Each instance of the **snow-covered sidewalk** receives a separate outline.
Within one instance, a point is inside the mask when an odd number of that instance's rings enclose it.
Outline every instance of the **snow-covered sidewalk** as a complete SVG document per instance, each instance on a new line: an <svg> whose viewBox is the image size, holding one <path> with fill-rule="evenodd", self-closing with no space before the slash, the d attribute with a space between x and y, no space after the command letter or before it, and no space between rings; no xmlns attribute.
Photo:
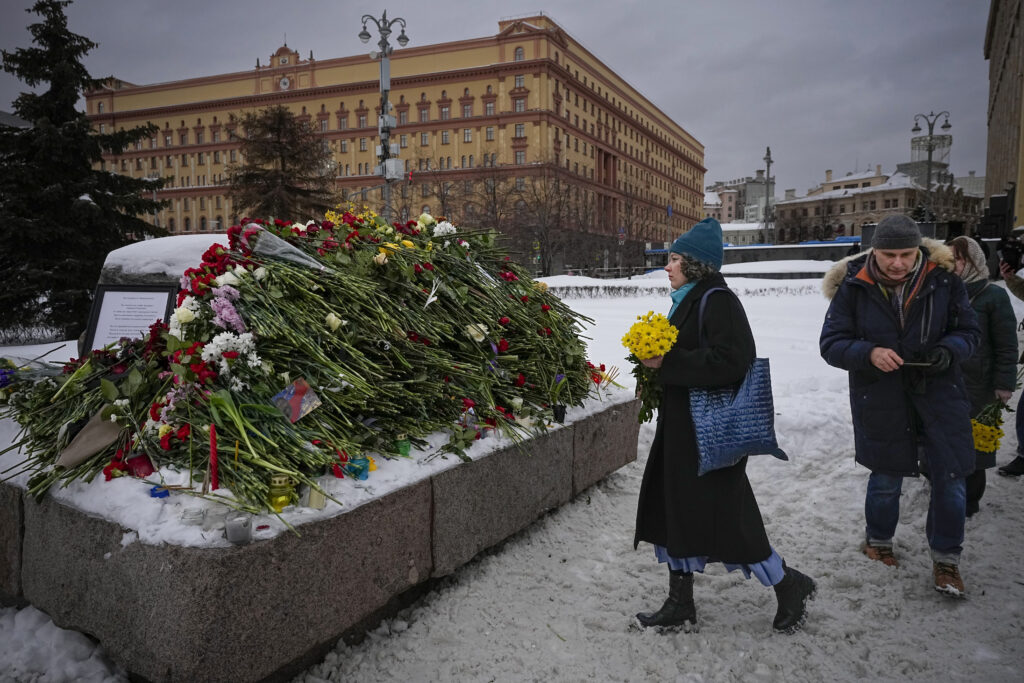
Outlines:
<svg viewBox="0 0 1024 683"><path fill-rule="evenodd" d="M804 281L759 281L730 278L730 285L740 291L762 355L771 357L780 443L792 457L788 464L768 457L752 459L747 468L772 543L791 564L817 579L818 593L803 631L788 637L770 629L776 605L773 591L714 565L694 582L700 632L662 635L628 629L631 614L661 604L667 589L667 571L655 562L650 546L632 547L636 498L654 427L642 427L637 460L492 551L463 567L413 606L381 624L360 645L341 645L296 681L690 681L955 680L1015 681L1024 679L1024 542L1024 482L990 473L981 512L968 522L962 569L969 596L962 602L941 596L931 588L931 564L924 535L928 493L924 480L906 480L895 547L902 566L892 570L860 554L866 470L854 464L846 374L823 364L816 346L826 303L819 294L800 289ZM0 681L123 680L83 636L59 630L36 610L0 609ZM622 367L621 381L630 381L619 339L637 314L668 308L665 298L628 297L619 299L573 299L572 307L597 321L589 331L591 359ZM1001 465L1011 458L1017 439L1008 432L998 456Z"/></svg>

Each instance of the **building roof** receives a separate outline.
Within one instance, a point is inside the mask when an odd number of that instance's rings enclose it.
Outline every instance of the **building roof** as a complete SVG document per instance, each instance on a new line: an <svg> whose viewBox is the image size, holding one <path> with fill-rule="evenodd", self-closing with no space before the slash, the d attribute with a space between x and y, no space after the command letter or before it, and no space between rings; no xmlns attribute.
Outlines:
<svg viewBox="0 0 1024 683"><path fill-rule="evenodd" d="M843 198L865 193L875 193L880 191L898 189L924 189L907 175L897 171L884 183L868 187L862 187L827 191L813 195L778 201L776 205L781 205L811 201L818 201ZM873 171L871 177L875 177Z"/></svg>
<svg viewBox="0 0 1024 683"><path fill-rule="evenodd" d="M713 205L721 205L721 200L716 192L705 192L704 197L704 206Z"/></svg>
<svg viewBox="0 0 1024 683"><path fill-rule="evenodd" d="M844 176L833 176L832 180L823 182L822 185L829 183L843 182L846 181L868 179L877 177L878 175L875 170L870 170L857 173L849 173Z"/></svg>
<svg viewBox="0 0 1024 683"><path fill-rule="evenodd" d="M22 128L31 128L31 123L20 118L6 111L0 111L0 124L11 127Z"/></svg>
<svg viewBox="0 0 1024 683"><path fill-rule="evenodd" d="M722 224L722 228L723 232L736 232L763 229L763 224L761 223L734 222L732 223Z"/></svg>

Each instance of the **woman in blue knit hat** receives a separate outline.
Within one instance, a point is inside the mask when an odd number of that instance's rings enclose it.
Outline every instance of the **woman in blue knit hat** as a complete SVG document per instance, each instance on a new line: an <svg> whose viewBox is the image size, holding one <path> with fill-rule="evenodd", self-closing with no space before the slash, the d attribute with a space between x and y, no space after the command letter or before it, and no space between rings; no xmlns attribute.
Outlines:
<svg viewBox="0 0 1024 683"><path fill-rule="evenodd" d="M774 629L788 633L799 629L804 620L806 603L816 588L812 579L789 567L769 543L754 494L745 473L746 457L734 466L697 475L698 452L689 403L690 387L720 387L740 383L755 357L755 343L741 302L731 291L712 292L707 298L703 318L704 344L700 342L698 315L700 300L709 289L727 287L719 271L723 260L722 228L716 219L706 218L673 242L666 267L672 290L669 320L680 332L670 352L643 363L657 370L657 380L663 389L654 439L643 478L638 505L635 547L642 541L652 543L658 560L668 565L670 576L668 598L659 610L635 615L639 627L681 628L697 623L693 594L694 572L703 572L708 561L719 561L775 589L779 606L773 623Z"/></svg>

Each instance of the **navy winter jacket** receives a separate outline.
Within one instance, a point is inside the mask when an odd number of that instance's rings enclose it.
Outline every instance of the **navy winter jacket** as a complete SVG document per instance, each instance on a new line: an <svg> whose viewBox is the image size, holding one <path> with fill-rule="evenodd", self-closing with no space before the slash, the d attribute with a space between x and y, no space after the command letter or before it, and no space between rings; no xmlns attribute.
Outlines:
<svg viewBox="0 0 1024 683"><path fill-rule="evenodd" d="M969 302L964 284L952 271L954 263L951 249L937 242L925 239L922 253L926 259L924 281L910 304L902 330L891 305L865 268L869 251L838 262L826 276L822 289L831 300L820 338L821 356L831 365L849 371L850 396L857 462L874 471L913 476L919 472L918 447L922 445L932 476L958 477L973 473L975 453L970 422L970 403L961 374L960 363L972 356L978 346L980 334L976 315ZM930 375L920 368L906 367L886 374L870 364L870 352L878 346L893 349L905 361L923 361L934 347L943 346L951 352L954 360L946 371Z"/></svg>

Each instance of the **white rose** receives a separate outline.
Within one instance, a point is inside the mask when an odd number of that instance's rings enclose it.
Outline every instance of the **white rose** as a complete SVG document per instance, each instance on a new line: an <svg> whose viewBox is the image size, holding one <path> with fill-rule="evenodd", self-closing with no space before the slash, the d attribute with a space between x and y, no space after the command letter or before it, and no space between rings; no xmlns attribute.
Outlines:
<svg viewBox="0 0 1024 683"><path fill-rule="evenodd" d="M296 229L303 233L305 232L307 227L305 224L297 223L293 223L292 227L290 228Z"/></svg>
<svg viewBox="0 0 1024 683"><path fill-rule="evenodd" d="M331 311L326 317L326 322L332 331L336 331L343 323L344 321L337 316Z"/></svg>
<svg viewBox="0 0 1024 683"><path fill-rule="evenodd" d="M184 306L183 306L176 309L174 313L174 317L179 324L186 324L193 321L195 318L195 314L190 310Z"/></svg>
<svg viewBox="0 0 1024 683"><path fill-rule="evenodd" d="M518 412L522 408L523 404L523 400L521 397L517 397L511 400L511 405L514 410Z"/></svg>
<svg viewBox="0 0 1024 683"><path fill-rule="evenodd" d="M377 265L382 266L388 263L387 255L382 252L376 255L373 259Z"/></svg>
<svg viewBox="0 0 1024 683"><path fill-rule="evenodd" d="M215 279L216 286L223 286L225 285L236 286L240 284L239 279L235 276L233 272L227 271Z"/></svg>
<svg viewBox="0 0 1024 683"><path fill-rule="evenodd" d="M479 324L472 324L465 327L465 334L477 342L482 342L486 337L488 329L485 325Z"/></svg>
<svg viewBox="0 0 1024 683"><path fill-rule="evenodd" d="M261 280L265 278L267 274L267 271L265 267L260 266L253 272L253 276L258 280Z"/></svg>
<svg viewBox="0 0 1024 683"><path fill-rule="evenodd" d="M422 213L418 218L418 223L419 223L426 227L432 225L436 222L434 218L428 213Z"/></svg>

